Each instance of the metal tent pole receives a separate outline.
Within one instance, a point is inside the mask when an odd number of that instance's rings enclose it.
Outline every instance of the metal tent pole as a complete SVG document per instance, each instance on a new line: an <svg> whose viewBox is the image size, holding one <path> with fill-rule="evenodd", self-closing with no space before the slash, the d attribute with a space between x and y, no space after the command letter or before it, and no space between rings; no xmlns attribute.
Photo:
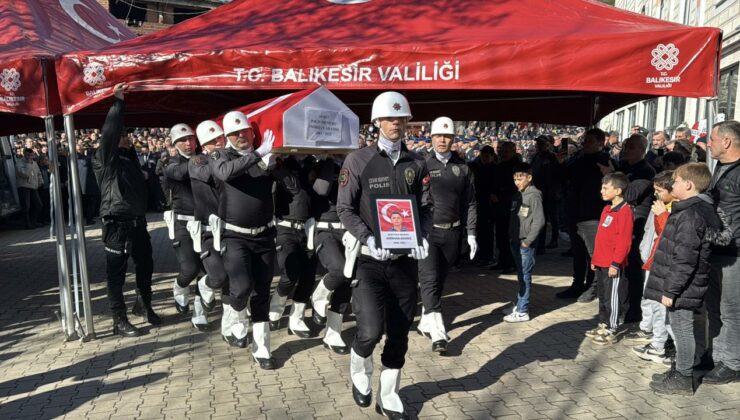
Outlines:
<svg viewBox="0 0 740 420"><path fill-rule="evenodd" d="M67 340L74 340L78 338L76 331L74 319L69 281L69 264L66 245L66 236L64 218L64 209L62 201L61 188L59 181L59 162L57 148L57 142L55 138L53 116L47 116L42 118L44 119L48 144L48 149L50 164L50 170L54 178L52 197L55 209L54 214L55 232L57 248L58 264L60 272L60 282L59 287L60 291L61 319L64 332Z"/></svg>
<svg viewBox="0 0 740 420"><path fill-rule="evenodd" d="M706 108L707 130L707 145L709 144L711 136L712 129L715 122L715 118L716 114L715 110L717 98L713 97L706 100ZM716 166L717 161L711 157L711 152L707 146L706 161L707 165L713 174Z"/></svg>
<svg viewBox="0 0 740 420"><path fill-rule="evenodd" d="M77 157L73 115L64 115L64 125L65 131L69 144L70 180L71 188L70 195L73 199L75 219L75 228L77 239L77 254L80 278L82 289L82 298L85 323L85 334L82 340L94 339L95 335L91 303L90 292L88 268L86 254L86 244L84 226L84 217L82 208L81 183L77 162Z"/></svg>

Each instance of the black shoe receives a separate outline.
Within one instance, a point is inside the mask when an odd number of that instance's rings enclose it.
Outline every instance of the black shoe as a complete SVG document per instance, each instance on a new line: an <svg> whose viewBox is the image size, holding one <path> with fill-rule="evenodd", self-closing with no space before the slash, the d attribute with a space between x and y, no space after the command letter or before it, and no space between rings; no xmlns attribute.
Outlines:
<svg viewBox="0 0 740 420"><path fill-rule="evenodd" d="M306 339L307 338L311 338L313 335L311 331L295 331L288 327L288 335L295 335L300 338Z"/></svg>
<svg viewBox="0 0 740 420"><path fill-rule="evenodd" d="M405 412L401 413L381 408L379 404L376 404L375 408L377 413L385 416L390 419L395 420L406 420L410 418Z"/></svg>
<svg viewBox="0 0 740 420"><path fill-rule="evenodd" d="M162 321L160 317L156 314L150 304L146 304L141 296L137 295L137 299L132 309L132 314L146 318L148 322L152 325L161 325Z"/></svg>
<svg viewBox="0 0 740 420"><path fill-rule="evenodd" d="M176 301L175 300L175 305L176 309L179 314L185 314L189 313L189 305L182 306Z"/></svg>
<svg viewBox="0 0 740 420"><path fill-rule="evenodd" d="M214 295L214 298L210 303L206 301L206 300L199 296L202 305L206 313L208 313L212 312L216 305L216 300Z"/></svg>
<svg viewBox="0 0 740 420"><path fill-rule="evenodd" d="M326 344L328 343L323 343L324 348L328 349L339 355L345 355L349 353L350 351L349 346L337 346Z"/></svg>
<svg viewBox="0 0 740 420"><path fill-rule="evenodd" d="M280 320L276 320L278 321L269 321L269 326L271 331L274 331L280 328Z"/></svg>
<svg viewBox="0 0 740 420"><path fill-rule="evenodd" d="M366 395L361 393L353 384L352 387L352 395L355 402L359 406L364 408L368 407L371 403L372 397L372 391Z"/></svg>
<svg viewBox="0 0 740 420"><path fill-rule="evenodd" d="M596 286L595 281L591 286L584 290L582 294L578 297L577 302L582 303L586 303L591 302L597 298L596 293Z"/></svg>
<svg viewBox="0 0 740 420"><path fill-rule="evenodd" d="M240 348L246 348L248 344L248 339L246 335L243 339L238 339L232 335L226 336L222 335L223 339L229 344L229 346Z"/></svg>
<svg viewBox="0 0 740 420"><path fill-rule="evenodd" d="M556 294L556 297L560 299L573 299L579 297L583 291L583 287L574 285L571 285L569 288Z"/></svg>
<svg viewBox="0 0 740 420"><path fill-rule="evenodd" d="M736 371L728 367L722 362L718 362L713 370L712 370L703 377L702 383L707 384L715 384L715 385L731 383L740 380L740 371Z"/></svg>
<svg viewBox="0 0 740 420"><path fill-rule="evenodd" d="M447 346L448 342L445 340L440 340L432 343L432 351L435 352L442 354L446 354L447 350Z"/></svg>
<svg viewBox="0 0 740 420"><path fill-rule="evenodd" d="M694 367L695 370L711 371L716 367L713 361L710 353L704 353L701 357L699 361ZM675 354L675 347L672 348Z"/></svg>
<svg viewBox="0 0 740 420"><path fill-rule="evenodd" d="M191 322L194 328L201 332L206 332L210 331L210 329L209 324L199 324L193 323Z"/></svg>
<svg viewBox="0 0 740 420"><path fill-rule="evenodd" d="M652 382L660 382L665 381L666 377L674 375L676 373L675 366L675 361L673 361L668 371L661 373L653 374L652 377Z"/></svg>
<svg viewBox="0 0 740 420"><path fill-rule="evenodd" d="M269 358L258 358L254 356L253 357L253 358L258 364L261 369L266 370L272 370L276 369L275 360L275 359L271 357Z"/></svg>
<svg viewBox="0 0 740 420"><path fill-rule="evenodd" d="M559 247L559 246L558 242L554 241L556 242L550 242L546 247L546 249L555 249Z"/></svg>
<svg viewBox="0 0 740 420"><path fill-rule="evenodd" d="M312 317L313 323L317 325L318 326L322 327L326 325L326 320L327 320L325 316L321 316L317 311L313 310Z"/></svg>
<svg viewBox="0 0 740 420"><path fill-rule="evenodd" d="M673 374L669 374L660 382L650 382L650 388L657 393L664 394L673 394L690 396L694 394L693 380L693 376L685 376L674 369Z"/></svg>
<svg viewBox="0 0 740 420"><path fill-rule="evenodd" d="M118 335L125 337L137 337L142 335L142 332L137 328L132 325L125 316L121 317L114 317L113 334Z"/></svg>

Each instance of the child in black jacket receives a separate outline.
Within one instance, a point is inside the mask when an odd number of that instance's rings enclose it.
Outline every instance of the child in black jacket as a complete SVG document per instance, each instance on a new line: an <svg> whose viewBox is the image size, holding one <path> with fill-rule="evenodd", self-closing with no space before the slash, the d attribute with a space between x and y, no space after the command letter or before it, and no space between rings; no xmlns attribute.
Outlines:
<svg viewBox="0 0 740 420"><path fill-rule="evenodd" d="M660 243L655 253L652 269L644 294L646 298L658 301L668 308L668 317L676 347L675 363L667 374L659 376L650 385L653 390L659 393L693 395L694 391L693 378L693 368L696 344L694 338L693 311L701 307L708 286L710 249L705 237L706 230L720 230L722 225L709 198L700 194L708 189L711 179L711 173L704 163L689 163L678 168L673 175L672 195L679 201L673 204L672 211L662 235Z"/></svg>

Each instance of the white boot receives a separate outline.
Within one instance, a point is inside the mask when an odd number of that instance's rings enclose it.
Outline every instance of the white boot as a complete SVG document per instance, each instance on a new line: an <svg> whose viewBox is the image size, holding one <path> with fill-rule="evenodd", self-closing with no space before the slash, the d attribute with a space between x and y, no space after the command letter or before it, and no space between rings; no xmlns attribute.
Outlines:
<svg viewBox="0 0 740 420"><path fill-rule="evenodd" d="M427 313L422 307L422 314L420 320L418 324L417 329L421 334L427 337L430 337L432 331L434 326L433 322L434 322L432 317L430 313Z"/></svg>
<svg viewBox="0 0 740 420"><path fill-rule="evenodd" d="M432 327L430 332L431 336L431 340L434 342L441 341L449 341L449 337L446 333L444 323L441 312L433 312L428 314L431 318L431 323Z"/></svg>
<svg viewBox="0 0 740 420"><path fill-rule="evenodd" d="M231 326L237 322L237 313L230 305L224 304L223 307L223 312L221 320L221 333L225 338L231 335Z"/></svg>
<svg viewBox="0 0 740 420"><path fill-rule="evenodd" d="M215 305L216 291L208 286L206 282L207 278L207 275L204 275L198 282L198 286L201 299L203 300L203 304L207 312L212 311Z"/></svg>
<svg viewBox="0 0 740 420"><path fill-rule="evenodd" d="M268 322L258 322L253 324L253 340L254 340L252 356L258 363L262 369L274 369L274 359L272 359L270 347L270 331Z"/></svg>
<svg viewBox="0 0 740 420"><path fill-rule="evenodd" d="M180 313L187 313L189 310L189 293L190 291L188 286L184 287L180 287L175 279L173 286L173 294L177 311Z"/></svg>
<svg viewBox="0 0 740 420"><path fill-rule="evenodd" d="M236 312L236 318L234 323L231 327L231 332L234 337L238 339L242 339L246 338L248 333L249 327L249 318L247 309L246 307L240 311Z"/></svg>
<svg viewBox="0 0 740 420"><path fill-rule="evenodd" d="M277 324L280 320L284 312L285 306L287 300L287 296L280 296L276 290L273 294L270 299L269 306L269 315L268 315L270 323L276 328Z"/></svg>
<svg viewBox="0 0 740 420"><path fill-rule="evenodd" d="M196 296L194 300L194 306L191 321L194 327L200 331L204 332L208 331L208 325L207 313L205 307L202 303L202 299L201 299Z"/></svg>
<svg viewBox="0 0 740 420"><path fill-rule="evenodd" d="M360 356L352 349L350 353L350 370L353 387L356 388L359 393L366 396L370 396L372 389L371 384L373 369L373 362L372 355L366 358Z"/></svg>
<svg viewBox="0 0 740 420"><path fill-rule="evenodd" d="M306 304L305 303L293 302L293 303L289 317L288 331L289 335L296 335L302 338L307 338L311 337L311 331L305 323L304 320L304 316Z"/></svg>
<svg viewBox="0 0 740 420"><path fill-rule="evenodd" d="M330 300L332 292L326 288L324 281L327 275L325 275L318 284L311 297L311 299L313 310L313 320L319 325L323 325L327 322L326 317L327 317L326 313Z"/></svg>
<svg viewBox="0 0 740 420"><path fill-rule="evenodd" d="M348 347L341 337L343 319L343 315L329 310L327 314L326 332L323 341L325 347L330 349L338 354L347 354L348 350Z"/></svg>
<svg viewBox="0 0 740 420"><path fill-rule="evenodd" d="M404 413L404 407L399 395L401 374L400 369L391 369L384 366L381 368L379 393L377 403L381 410L386 412L391 411L397 413Z"/></svg>

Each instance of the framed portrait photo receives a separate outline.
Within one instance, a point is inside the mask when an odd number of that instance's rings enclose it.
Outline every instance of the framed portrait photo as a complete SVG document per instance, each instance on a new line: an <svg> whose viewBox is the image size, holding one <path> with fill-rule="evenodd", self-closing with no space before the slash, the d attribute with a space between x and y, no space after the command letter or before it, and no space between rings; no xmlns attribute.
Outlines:
<svg viewBox="0 0 740 420"><path fill-rule="evenodd" d="M373 212L375 238L380 242L376 245L397 254L407 254L422 243L422 236L420 219L415 196L411 195L374 195L370 196Z"/></svg>

